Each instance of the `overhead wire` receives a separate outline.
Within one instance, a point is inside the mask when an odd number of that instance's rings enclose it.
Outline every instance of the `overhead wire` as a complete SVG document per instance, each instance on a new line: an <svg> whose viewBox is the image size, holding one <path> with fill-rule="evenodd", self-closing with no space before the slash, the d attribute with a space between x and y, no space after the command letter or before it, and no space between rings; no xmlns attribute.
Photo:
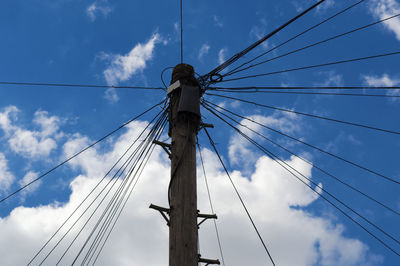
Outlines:
<svg viewBox="0 0 400 266"><path fill-rule="evenodd" d="M116 192L96 224L81 249L76 258L77 259L89 241L91 237L98 227L107 213L107 217L105 218L103 223L91 245L81 265L83 265L88 255L91 251L100 237L102 237L104 231L108 228L118 209L123 199L124 198L129 187L136 178L139 170L142 166L145 159L143 159L140 163L138 167L137 164L142 156L139 156L136 161L131 167L127 173L126 176L130 177L132 174L135 168L137 169L135 174L132 177L130 181L127 177L123 181L130 184L127 185L127 189L125 189L126 184L118 191ZM151 135L147 140L148 148L142 150L146 153L143 153L143 158L145 158L148 154L154 134ZM159 128L163 128L161 121L166 121L166 115L164 112L164 117L160 119L159 125L156 125L157 131L159 131ZM155 133L156 131L152 131Z"/></svg>
<svg viewBox="0 0 400 266"><path fill-rule="evenodd" d="M221 83L226 82L246 79L251 78L263 77L272 75L285 73L297 71L317 68L335 65L347 63L356 62L367 60L374 59L391 56L398 55L400 54L400 51L395 51L393 52L392 52L363 57L348 59L337 61L319 64L299 67L295 68L285 69L282 70L265 73L244 76L233 78L217 81L214 83Z"/></svg>
<svg viewBox="0 0 400 266"><path fill-rule="evenodd" d="M158 106L159 106L165 102L167 100L164 100L154 105L135 117L131 119L112 131L99 139L73 155L64 161L42 174L38 177L29 182L13 192L7 195L0 199L0 203L4 202L4 201L18 193L34 183L38 181L47 175L73 159L82 153L91 148L105 139L112 135L126 126L144 115Z"/></svg>
<svg viewBox="0 0 400 266"><path fill-rule="evenodd" d="M239 125L245 128L278 147L292 155L300 159L319 171L330 177L343 185L365 197L379 205L389 211L396 215L400 216L400 212L397 211L383 203L371 196L355 187L351 185L339 178L323 169L314 163L313 163L301 156L293 152L287 148L281 145L269 138L247 126L241 123L230 116L218 110L217 109L217 105L215 108L206 101L205 100L204 104L220 114L234 122ZM254 121L253 119L248 121Z"/></svg>
<svg viewBox="0 0 400 266"><path fill-rule="evenodd" d="M223 77L229 76L255 67L275 60L278 59L288 56L307 49L325 43L359 31L379 24L398 17L400 16L400 12L399 14L394 15L384 19L379 20L369 24L354 29L328 38L305 46L291 51L275 57L250 65L244 68L238 69L234 71L230 71L230 72L223 75Z"/></svg>
<svg viewBox="0 0 400 266"><path fill-rule="evenodd" d="M251 223L256 232L257 235L262 244L264 249L268 256L271 263L275 266L275 263L272 257L270 252L265 243L255 223L239 192L224 163L218 151L214 142L209 134L207 129L205 127L204 130L212 147L216 154L220 162L224 169L224 170L228 177L235 191L235 192L239 199Z"/></svg>
<svg viewBox="0 0 400 266"><path fill-rule="evenodd" d="M390 130L362 124L348 121L341 120L333 118L301 112L272 106L258 103L252 101L246 100L240 98L224 95L215 94L211 93L206 93L206 95L216 96L217 97L234 100L249 104L253 104L253 105L265 108L279 111L283 112L292 113L300 115L319 119L329 121L353 126L372 130L398 135L400 135L399 131Z"/></svg>
<svg viewBox="0 0 400 266"><path fill-rule="evenodd" d="M180 0L180 23L181 28L180 30L181 38L180 47L181 45L180 49L181 48L180 52L181 58L181 64L183 64L183 5L182 0Z"/></svg>
<svg viewBox="0 0 400 266"><path fill-rule="evenodd" d="M297 38L309 32L323 24L340 15L346 12L356 6L365 1L366 0L361 0L351 5L340 11L318 23L309 28L308 28L304 31L277 45L250 60L245 62L229 71L227 74L229 74L252 62L263 56L268 54L277 49Z"/></svg>
<svg viewBox="0 0 400 266"><path fill-rule="evenodd" d="M129 161L129 157L124 163L107 183L95 197L75 221L62 236L58 240L55 244L45 256L39 264L40 265L41 265L46 261L59 245L67 236L78 223L90 208L96 201L110 184L113 180L114 181L111 186L107 189L106 195L108 195L116 183L118 179L117 176L119 172L120 174L121 168L122 170ZM105 197L104 197L102 201L99 203L95 209L96 210L99 208ZM61 259L63 258L65 254L61 257ZM94 213L93 212L91 217L92 217ZM69 246L68 249L69 251Z"/></svg>
<svg viewBox="0 0 400 266"><path fill-rule="evenodd" d="M321 148L306 142L298 138L296 138L283 132L256 121L245 116L240 115L231 111L226 108L217 105L209 101L205 100L207 103L212 105L213 106L225 111L242 119L249 121L269 130L276 133L307 146L325 154L361 169L370 173L376 175L396 184L400 184L400 181L394 179L376 171L368 168L360 164L353 162L338 155L327 151Z"/></svg>
<svg viewBox="0 0 400 266"><path fill-rule="evenodd" d="M118 170L105 186L85 209L81 214L69 228L47 254L44 259L43 259L39 265L42 265L47 258L48 258L61 242L69 233L79 221L105 190L112 181L114 181L107 191L106 194L101 201L97 206L94 211L90 216L90 217L82 228L80 232L78 234L74 239L71 244L63 254L58 263L60 262L81 232L91 218L100 206L115 185L118 180L125 171L129 164L142 146L144 142L143 140L135 150Z"/></svg>
<svg viewBox="0 0 400 266"><path fill-rule="evenodd" d="M62 255L58 261L57 264L58 265L67 253L81 233L86 226L104 201L111 190L112 186L108 192L104 195L100 202L84 224L76 235L75 237L67 248ZM123 182L121 182L121 183L112 197L109 203L113 201L116 197L114 196L118 195L119 191L125 187L129 179L129 178L124 178ZM141 143L146 143L148 144L150 139L154 132L154 128L160 124L157 123L153 128L152 132L149 132L149 133L146 139ZM144 147L139 155L135 161L136 162L138 162L142 156L143 156L144 152L148 150L149 145L144 146ZM117 180L118 181L121 176L125 171L125 170L128 166L128 164L124 167L124 171L121 171L119 177L115 179L114 183L115 185ZM130 173L128 172L125 176L125 177L129 177ZM110 204L108 204L105 210L109 209ZM76 256L75 259L73 263L74 264L77 258ZM93 234L90 234L88 238L91 238L89 237ZM87 243L86 241L85 244ZM80 252L78 255L79 256Z"/></svg>
<svg viewBox="0 0 400 266"><path fill-rule="evenodd" d="M324 2L325 2L325 0L321 0L302 12L279 27L254 43L245 49L238 53L233 56L218 66L207 74L201 77L202 79L206 79L211 77L216 74L217 74L230 65L264 42L285 28L306 14Z"/></svg>
<svg viewBox="0 0 400 266"><path fill-rule="evenodd" d="M248 86L244 87L207 87L207 90L219 91L224 90L229 90L237 92L238 91L245 91L252 90L256 91L271 90L287 90L291 91L302 90L321 90L319 89L326 90L384 90L382 91L389 90L399 90L400 86L284 86L286 87L280 86Z"/></svg>
<svg viewBox="0 0 400 266"><path fill-rule="evenodd" d="M400 98L400 95L380 94L371 94L349 93L344 93L322 92L315 92L293 91L283 91L271 90L273 91L265 90L240 90L222 89L218 89L214 91L223 92L245 93L256 93L277 94L285 94L294 96L301 95L310 95L331 96L353 96L368 97L389 98ZM284 89L286 88L281 88Z"/></svg>
<svg viewBox="0 0 400 266"><path fill-rule="evenodd" d="M149 122L143 130L135 140L119 158L112 166L109 170L92 189L79 204L74 210L64 221L58 228L55 232L43 245L40 249L28 263L27 265L30 265L42 251L50 242L56 235L72 217L78 210L86 201L99 186L111 172L125 156L129 151L137 142L142 135L147 129L154 120L160 115L162 111L160 111L154 118L153 120Z"/></svg>
<svg viewBox="0 0 400 266"><path fill-rule="evenodd" d="M153 136L149 138L149 147L144 154L142 159L140 163L136 168L135 174L131 175L136 167L132 167L128 172L127 176L132 176L127 186L123 189L119 191L115 199L110 200L110 204L113 200L112 206L109 208L109 212L106 208L95 227L92 230L92 232L87 239L81 249L76 258L77 259L83 250L100 223L104 216L108 212L107 217L106 217L90 247L85 256L84 260L82 261L82 265L84 265L85 261L89 258L89 254L94 250L95 251L98 245L97 244L101 241L113 220L124 199L128 195L128 191L131 186L132 190L136 185L141 172L148 160L146 158L150 158L152 151L152 140L157 139L162 132L165 127L166 117L165 115L162 121L155 134L155 137ZM134 185L132 186L133 181L135 181Z"/></svg>
<svg viewBox="0 0 400 266"><path fill-rule="evenodd" d="M145 162L143 167L140 170L140 172L135 180L134 184L130 189L128 196L126 197L122 207L117 215L117 216L112 225L110 230L109 230L107 235L100 248L93 263L93 265L94 265L98 258L105 245L111 234L115 226L115 225L119 218L126 204L132 193L134 188L135 188L138 181L150 158L153 151L155 147L155 145L153 145L151 149L150 153ZM94 250L89 260L88 264L89 264L101 242L99 241ZM160 135L161 135L164 129L163 128Z"/></svg>
<svg viewBox="0 0 400 266"><path fill-rule="evenodd" d="M200 145L197 140L197 145L199 153L200 160L202 167L204 178L208 196L210 206L212 214L216 214L215 213L212 201L210 190L208 182L204 164L203 158ZM215 219L213 219L214 226L216 234L218 245L222 262L223 265L225 266L225 261L224 259L222 246L221 242L218 228L217 223Z"/></svg>
<svg viewBox="0 0 400 266"><path fill-rule="evenodd" d="M124 86L104 85L82 84L78 84L56 83L52 83L30 82L16 82L4 81L0 81L0 85L12 85L33 86L38 86L59 87L70 87L91 88L106 88L125 89L146 90L165 90L164 88L160 87L154 87L132 86Z"/></svg>
<svg viewBox="0 0 400 266"><path fill-rule="evenodd" d="M249 137L244 133L232 125L213 111L206 107L205 108L209 111L227 124L261 151L274 161L290 173L322 198L324 199L343 214L348 218L358 225L365 231L377 240L392 252L398 256L400 256L400 254L384 241L358 222L352 217L331 201L320 192L291 171L287 168L290 168L296 172L315 186L320 190L324 192L338 202L344 206L353 213L359 217L379 231L392 240L399 244L400 244L400 241L363 216L332 194L318 184L313 181L298 171L289 164L282 160L277 156L267 149Z"/></svg>

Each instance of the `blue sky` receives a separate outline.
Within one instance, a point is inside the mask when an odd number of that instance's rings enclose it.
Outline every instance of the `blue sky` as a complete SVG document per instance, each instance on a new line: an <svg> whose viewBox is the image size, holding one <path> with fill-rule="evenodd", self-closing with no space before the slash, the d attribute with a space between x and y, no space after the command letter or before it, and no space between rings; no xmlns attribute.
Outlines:
<svg viewBox="0 0 400 266"><path fill-rule="evenodd" d="M43 0L3 0L0 4L0 81L141 86L162 87L160 76L163 69L174 66L180 62L179 15L179 1ZM202 109L203 121L215 124L215 129L210 131L261 227L263 236L270 245L272 254L281 265L387 265L397 265L400 259L325 202L300 185L209 113ZM39 87L0 85L0 197L4 196L60 162L73 152L104 135L165 97L165 91L123 89ZM116 159L128 141L145 126L138 122L45 178L27 190L1 204L0 239L12 244L12 250L4 249L1 254L4 266L26 263L55 230L63 217L67 215L94 183ZM193 65L197 73L204 74L314 3L314 0L257 1L184 1L184 62ZM206 99L390 177L400 181L400 141L398 135L381 132L264 109L238 102L206 95ZM161 265L166 265L167 231L160 218L146 208L152 200L166 203L168 161L162 151L156 149L153 162L144 174L146 178L128 209L137 208L139 214L127 212L110 243L114 243L99 264L110 265L116 251L120 257L117 265ZM231 96L283 108L399 131L399 98L224 93ZM260 86L400 86L399 54L376 59L222 83L224 87ZM399 51L400 21L398 17L374 26L234 75L237 77ZM220 220L222 241L226 240L226 265L244 265L252 258L251 265L265 265L266 259L238 204L228 185L222 182L223 171L211 153L205 137L201 134L199 143L203 145L210 177L214 182L215 204ZM397 185L253 125L257 130L396 210L400 212L400 198ZM354 8L271 53L266 59L400 13L399 0L366 0ZM361 196L349 190L256 136L251 136L303 171L308 176L395 237L400 238L398 227L400 218ZM300 19L243 58L249 59L303 31L357 1L329 1ZM200 230L201 246L211 246L202 253L218 258L212 227ZM132 239L122 237L134 222L144 232L153 227L147 238L133 228ZM207 210L206 193L199 183L199 205ZM399 251L400 246L380 234L385 241ZM251 237L237 235L235 228L248 232ZM171 71L165 71L164 79L169 84ZM151 121L154 112L143 117L142 121ZM14 246L25 252L26 256L18 256ZM159 182L156 191L151 194L153 182ZM153 246L156 254L148 261ZM399 90L392 90L391 95L400 95ZM139 250L132 255L127 248Z"/></svg>

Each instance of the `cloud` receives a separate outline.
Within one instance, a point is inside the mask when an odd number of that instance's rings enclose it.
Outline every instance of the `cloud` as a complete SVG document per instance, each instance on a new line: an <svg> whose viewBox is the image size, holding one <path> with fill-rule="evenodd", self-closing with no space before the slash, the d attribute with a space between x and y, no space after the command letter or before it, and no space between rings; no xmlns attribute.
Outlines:
<svg viewBox="0 0 400 266"><path fill-rule="evenodd" d="M319 1L320 0L308 0L306 1L292 1L292 3L294 6L297 12L302 12L309 7ZM327 10L335 5L335 0L328 0L316 7L316 9L315 9L318 14L322 14L323 13Z"/></svg>
<svg viewBox="0 0 400 266"><path fill-rule="evenodd" d="M261 38L265 37L266 33L266 28L268 24L266 20L266 19L263 18L259 20L260 24L258 25L253 25L251 29L249 34L252 39L257 40L261 39ZM268 41L264 41L261 45L264 49L268 49L270 46Z"/></svg>
<svg viewBox="0 0 400 266"><path fill-rule="evenodd" d="M349 147L351 145L355 146L359 146L363 144L358 138L350 134L347 134L343 132L340 132L335 138L327 143L325 149L326 150L333 153L339 153L339 149L340 145L346 145L346 147Z"/></svg>
<svg viewBox="0 0 400 266"><path fill-rule="evenodd" d="M365 75L361 78L363 78L365 83L369 86L376 87L387 87L400 86L400 79L392 78L387 74L383 74L381 77L377 76L373 76ZM396 96L400 96L400 89L395 89L391 90L388 90L387 95ZM399 99L394 98L391 100L395 101L399 101Z"/></svg>
<svg viewBox="0 0 400 266"><path fill-rule="evenodd" d="M384 19L394 15L400 13L400 4L395 0L374 0L370 3L369 7L369 11L373 14L373 16L379 19ZM393 32L398 40L400 40L400 18L396 17L391 19L384 22L385 27L389 30Z"/></svg>
<svg viewBox="0 0 400 266"><path fill-rule="evenodd" d="M88 15L92 22L94 22L96 19L98 15L102 15L105 19L108 15L108 14L112 12L112 8L108 5L108 1L96 1L94 2L86 8L86 14Z"/></svg>
<svg viewBox="0 0 400 266"><path fill-rule="evenodd" d="M218 16L214 15L213 16L214 25L220 28L222 28L224 25L220 18Z"/></svg>
<svg viewBox="0 0 400 266"><path fill-rule="evenodd" d="M131 79L133 75L137 74L142 71L147 67L147 63L153 58L155 45L162 41L160 35L156 32L145 44L139 43L132 48L131 51L124 55L118 54L113 54L101 53L101 59L109 61L109 65L103 73L108 85L112 86L125 81ZM105 98L109 100L113 103L117 102L119 98L114 88L110 88L106 91Z"/></svg>
<svg viewBox="0 0 400 266"><path fill-rule="evenodd" d="M15 176L11 173L8 167L8 161L3 153L0 152L0 191L3 192L7 191L15 180Z"/></svg>
<svg viewBox="0 0 400 266"><path fill-rule="evenodd" d="M270 159L260 156L255 160L254 169L248 177L238 170L231 172L232 177L270 250L277 265L355 265L380 264L366 245L357 239L344 236L345 229L343 225L334 223L328 218L314 216L301 208L312 205L318 197ZM103 147L92 149L82 157L72 160L68 165L81 173L70 182L71 194L68 201L64 204L55 203L33 207L17 207L7 216L0 219L0 243L2 247L0 254L3 265L19 265L26 264L34 254L95 185L110 165L127 147L145 126L146 122L134 122L122 135ZM170 172L168 159L161 148L157 148L117 224L98 261L98 265L158 266L166 264L168 260L168 228L159 213L148 208L150 203L167 207L167 190ZM215 155L205 147L202 151L215 209L219 217L220 233L227 265L265 265L266 257L261 245ZM204 222L199 230L201 253L206 258L218 258L215 236L211 222ZM65 157L83 147L91 139L76 133L63 147ZM202 172L198 169L198 189L199 209L204 213L208 213L209 207ZM80 221L77 225L49 258L48 264L53 265L84 223ZM290 158L286 162L311 178L311 166L298 159ZM70 264L81 247L74 245L63 261L64 264ZM90 231L85 230L83 236L76 241L81 245ZM89 222L88 229L93 227L95 223ZM66 224L68 228L74 220ZM50 246L44 250L49 251Z"/></svg>
<svg viewBox="0 0 400 266"><path fill-rule="evenodd" d="M227 50L226 48L222 48L222 50L221 48L218 54L218 60L219 64L221 64L225 62L226 60L226 54Z"/></svg>
<svg viewBox="0 0 400 266"><path fill-rule="evenodd" d="M200 49L199 51L198 58L201 62L203 58L203 57L208 54L208 53L210 49L210 45L206 44L203 44Z"/></svg>
<svg viewBox="0 0 400 266"><path fill-rule="evenodd" d="M10 106L5 108L4 112L0 113L0 126L5 133L11 150L25 158L36 159L46 157L57 147L56 140L64 135L62 132L58 132L59 126L63 122L58 116L49 116L46 111L39 110L34 113L33 124L39 127L39 130L28 130L16 125L19 111L17 107L13 106Z"/></svg>
<svg viewBox="0 0 400 266"><path fill-rule="evenodd" d="M241 166L248 169L252 169L252 165L258 160L258 156L251 147L251 144L238 133L236 133L230 138L229 155L230 163L235 166ZM275 112L273 115L269 116L256 115L246 116L250 119L264 125L275 129L286 134L291 134L300 132L302 128L301 126L300 119L297 115L289 113L280 114ZM259 125L251 122L245 119L243 119L240 123L245 126L268 137L267 130ZM247 128L238 126L238 128L245 134L254 139L261 141L265 141L265 140ZM247 158L245 162L243 162L243 158Z"/></svg>
<svg viewBox="0 0 400 266"><path fill-rule="evenodd" d="M14 128L12 125L11 119L13 118L16 119L16 117L19 111L17 107L15 106L9 106L4 109L4 112L0 112L0 127L2 128L6 135L9 135L10 133Z"/></svg>
<svg viewBox="0 0 400 266"><path fill-rule="evenodd" d="M316 8L317 12L321 12L320 13L324 12L335 5L335 0L328 0L326 1L322 4L320 5Z"/></svg>
<svg viewBox="0 0 400 266"><path fill-rule="evenodd" d="M19 180L18 184L22 187L26 185L32 181L38 178L39 174L39 173L33 171L29 171L21 180ZM38 180L27 187L22 191L23 195L25 195L29 193L32 193L37 190L40 186L42 181L40 180Z"/></svg>
<svg viewBox="0 0 400 266"><path fill-rule="evenodd" d="M319 72L318 74L322 76L326 76L326 79L322 82L316 82L315 85L318 86L326 87L331 86L336 86L338 87L343 86L343 75L339 74L338 74L334 71L328 71L326 72Z"/></svg>

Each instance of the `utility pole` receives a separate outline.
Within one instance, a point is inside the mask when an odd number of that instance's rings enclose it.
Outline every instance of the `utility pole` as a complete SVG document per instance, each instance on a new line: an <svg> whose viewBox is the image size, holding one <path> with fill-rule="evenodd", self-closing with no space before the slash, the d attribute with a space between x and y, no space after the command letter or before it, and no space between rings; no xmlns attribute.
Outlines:
<svg viewBox="0 0 400 266"><path fill-rule="evenodd" d="M179 64L174 68L172 76L171 85L179 81L180 87L170 93L169 120L170 127L169 132L171 139L171 178L168 197L170 201L169 254L169 266L198 266L198 244L197 205L196 162L196 138L199 127L200 119L200 90L199 85L194 76L194 70L192 66L184 64ZM198 106L184 106L183 100L184 95L198 101ZM182 110L186 107L186 109L193 107L194 113L187 110ZM198 95L189 95L193 93Z"/></svg>
<svg viewBox="0 0 400 266"><path fill-rule="evenodd" d="M194 74L194 70L192 66L185 64L179 64L173 69L171 84L168 89L167 94L170 99L169 108L169 129L168 133L171 138L171 145L157 141L153 142L161 146L168 154L171 160L171 177L168 192L169 208L164 208L151 204L150 208L158 210L167 222L169 229L169 266L196 266L200 263L206 263L206 265L217 264L221 263L217 260L212 260L201 258L198 248L198 228L206 219L217 219L216 214L201 214L197 209L197 188L196 165L196 139L198 131L202 127L211 127L211 125L201 124L200 103L201 92L199 83ZM198 218L203 220L198 224Z"/></svg>

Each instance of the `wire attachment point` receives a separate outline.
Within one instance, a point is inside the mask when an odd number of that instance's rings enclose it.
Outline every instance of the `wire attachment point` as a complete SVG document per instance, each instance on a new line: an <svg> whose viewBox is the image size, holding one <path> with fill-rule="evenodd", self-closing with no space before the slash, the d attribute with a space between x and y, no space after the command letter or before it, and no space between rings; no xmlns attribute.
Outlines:
<svg viewBox="0 0 400 266"><path fill-rule="evenodd" d="M203 218L199 224L198 222L198 227L208 219L218 219L218 218L216 214L204 214L198 213L197 217L199 218Z"/></svg>
<svg viewBox="0 0 400 266"><path fill-rule="evenodd" d="M197 256L199 257L198 262L201 263L206 263L206 265L204 266L211 265L220 265L220 261L217 259L218 260L214 260L202 258L200 254Z"/></svg>
<svg viewBox="0 0 400 266"><path fill-rule="evenodd" d="M149 208L159 211L160 213L166 221L168 226L170 226L170 222L169 217L170 213L170 209L162 207L152 204L149 207Z"/></svg>

